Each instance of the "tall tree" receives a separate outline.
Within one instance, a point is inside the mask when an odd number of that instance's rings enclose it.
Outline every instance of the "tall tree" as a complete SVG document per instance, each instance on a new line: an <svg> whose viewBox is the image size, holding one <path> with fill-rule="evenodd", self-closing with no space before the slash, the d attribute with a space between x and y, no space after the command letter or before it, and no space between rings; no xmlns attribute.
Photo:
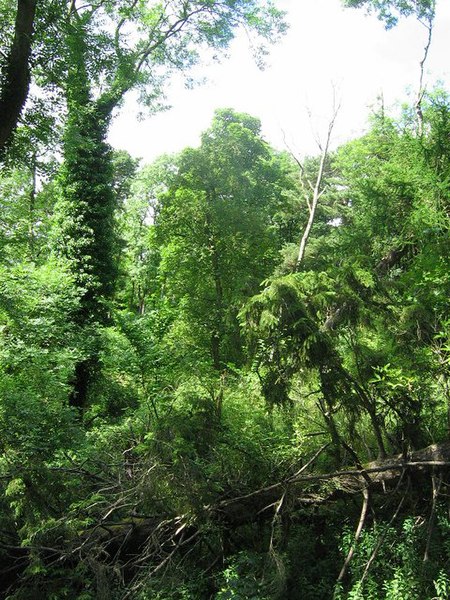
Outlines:
<svg viewBox="0 0 450 600"><path fill-rule="evenodd" d="M244 298L256 292L262 279L269 275L275 263L279 243L271 215L275 212L280 200L277 193L283 174L278 161L261 138L259 120L225 108L217 112L210 128L203 134L200 148L183 151L178 162L178 174L169 191L162 196L160 210L156 220L156 230L162 245L162 259L160 270L168 297L174 297L179 312L191 333L194 345L209 353L215 370L222 369L229 362L239 363L242 359L237 314Z"/></svg>
<svg viewBox="0 0 450 600"><path fill-rule="evenodd" d="M246 24L258 34L266 38L273 33L284 31L281 15L269 2L235 0L202 2L173 0L163 5L157 4L148 6L134 3L125 10L121 3L84 7L78 11L76 3L72 3L65 29L67 68L65 85L68 113L64 145L64 162L61 178L61 200L59 208L59 231L55 238L57 252L68 258L77 279L81 295L81 305L76 320L89 326L96 322L105 323L108 315L107 303L113 295L117 273L115 262L116 246L114 223L115 197L113 188L111 153L105 141L112 113L130 89L139 88L143 101L153 106L161 94L161 85L174 69L186 70L199 59L198 46L209 46L221 51L228 46L239 24ZM96 351L78 366L74 384L73 402L80 407L85 404L91 373L96 371ZM136 33L132 36L128 35L131 25Z"/></svg>

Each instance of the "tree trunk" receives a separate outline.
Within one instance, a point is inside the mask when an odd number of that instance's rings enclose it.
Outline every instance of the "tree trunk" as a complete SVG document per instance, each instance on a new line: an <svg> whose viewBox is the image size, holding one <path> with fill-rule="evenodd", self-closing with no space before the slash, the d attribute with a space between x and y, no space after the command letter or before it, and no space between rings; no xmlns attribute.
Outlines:
<svg viewBox="0 0 450 600"><path fill-rule="evenodd" d="M76 364L72 390L69 397L69 405L82 410L86 405L91 378L92 364L92 360L84 360L86 361L81 361Z"/></svg>
<svg viewBox="0 0 450 600"><path fill-rule="evenodd" d="M211 265L214 283L215 294L214 319L214 323L211 335L211 353L214 369L219 370L222 368L221 351L223 332L223 290L220 266L219 255L214 237L214 233L210 215L207 212L206 217L207 231L209 239L211 258Z"/></svg>
<svg viewBox="0 0 450 600"><path fill-rule="evenodd" d="M30 82L30 60L37 0L18 0L13 42L6 58L6 63L2 75L3 83L0 95L0 156L11 140L12 135L15 130L28 95Z"/></svg>
<svg viewBox="0 0 450 600"><path fill-rule="evenodd" d="M298 271L303 260L307 242L314 222L318 202L320 198L325 190L322 186L323 177L333 130L339 109L339 107L334 106L333 114L328 126L327 136L323 148L320 143L321 155L318 173L314 185L310 180L306 178L306 182L312 193L312 197L310 201L307 196L310 191L305 191L306 200L309 211L309 218L300 242L298 255L294 271ZM303 179L304 175L304 168L301 162L295 159L301 170L302 184L304 185Z"/></svg>
<svg viewBox="0 0 450 600"><path fill-rule="evenodd" d="M56 208L58 233L55 237L57 253L66 259L74 276L80 299L79 306L72 318L86 344L85 357L76 365L70 404L79 408L84 408L89 388L100 367L98 356L99 351L98 326L106 324L109 319L108 301L113 297L117 274L117 240L115 228L116 198L113 187L113 167L110 147L106 141L110 115L104 103L99 104L91 99L91 89L85 63L85 31L76 28L68 38L68 45L71 55L71 65L66 92L67 96L68 115L64 143L64 160L60 175L62 194Z"/></svg>

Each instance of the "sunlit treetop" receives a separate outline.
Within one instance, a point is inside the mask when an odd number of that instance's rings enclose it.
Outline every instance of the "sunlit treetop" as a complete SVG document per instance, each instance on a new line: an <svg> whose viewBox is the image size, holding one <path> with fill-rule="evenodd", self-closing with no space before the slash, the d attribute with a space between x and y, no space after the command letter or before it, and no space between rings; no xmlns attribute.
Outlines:
<svg viewBox="0 0 450 600"><path fill-rule="evenodd" d="M130 88L138 88L141 93L141 101L148 106L156 107L162 95L162 86L174 71L185 73L203 57L209 48L217 58L226 50L239 28L243 27L252 38L253 49L257 58L264 55L264 43L274 43L286 30L284 14L276 8L270 0L167 0L163 2L158 0L126 2L122 0L109 0L103 3L76 1L72 3L71 16L66 26L70 29L74 26L84 30L85 56L90 79L101 95L110 95L119 100Z"/></svg>
<svg viewBox="0 0 450 600"><path fill-rule="evenodd" d="M379 19L383 21L387 29L393 27L398 23L398 19L403 16L409 16L414 15L421 20L429 21L434 19L436 0L344 0L345 6L349 7L358 8L365 7L369 13L376 13Z"/></svg>

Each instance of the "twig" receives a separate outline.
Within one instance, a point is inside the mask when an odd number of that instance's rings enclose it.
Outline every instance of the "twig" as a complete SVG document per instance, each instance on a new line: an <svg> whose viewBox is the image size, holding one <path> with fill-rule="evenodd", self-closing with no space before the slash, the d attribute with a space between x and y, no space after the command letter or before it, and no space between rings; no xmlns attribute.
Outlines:
<svg viewBox="0 0 450 600"><path fill-rule="evenodd" d="M432 504L431 511L429 519L427 537L426 546L423 559L423 562L427 562L429 559L429 554L433 529L437 500L439 495L442 482L442 475L437 479L434 473L432 475Z"/></svg>
<svg viewBox="0 0 450 600"><path fill-rule="evenodd" d="M362 576L360 581L361 585L364 581L368 573L370 568L373 563L380 548L386 536L387 532L387 528L390 527L398 515L405 499L410 486L410 482L408 479L408 486L405 491L395 512L384 531L379 537L376 544L374 549L366 565Z"/></svg>
<svg viewBox="0 0 450 600"><path fill-rule="evenodd" d="M363 529L366 517L369 504L370 495L368 487L364 487L362 492L363 494L363 503L359 520L352 545L349 551L339 574L337 581L337 584L341 582L345 576L348 566L354 554L355 548Z"/></svg>

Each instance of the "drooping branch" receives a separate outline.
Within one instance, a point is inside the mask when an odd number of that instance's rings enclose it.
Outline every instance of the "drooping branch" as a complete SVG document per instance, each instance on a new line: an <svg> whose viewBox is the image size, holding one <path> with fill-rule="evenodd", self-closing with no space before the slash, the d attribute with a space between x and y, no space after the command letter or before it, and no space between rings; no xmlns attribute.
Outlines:
<svg viewBox="0 0 450 600"><path fill-rule="evenodd" d="M375 266L374 270L377 276L381 277L385 275L393 268L401 264L401 261L410 254L417 252L417 245L415 241L411 241L397 248L395 248L388 252ZM344 301L329 314L322 327L323 331L330 331L335 329L345 318L349 314L350 306L350 302Z"/></svg>

